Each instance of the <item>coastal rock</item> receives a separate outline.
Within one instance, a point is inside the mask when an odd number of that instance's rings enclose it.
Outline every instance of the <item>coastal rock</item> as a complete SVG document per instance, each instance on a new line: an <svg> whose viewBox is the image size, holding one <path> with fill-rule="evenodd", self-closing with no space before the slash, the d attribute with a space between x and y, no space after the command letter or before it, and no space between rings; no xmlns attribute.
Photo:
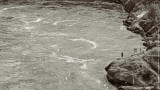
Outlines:
<svg viewBox="0 0 160 90"><path fill-rule="evenodd" d="M159 5L160 1L158 0L138 0L140 1L134 0L136 1L132 0L127 0L127 2L123 4L124 10L129 13L127 19L124 21L123 22L124 25L127 26L127 30L128 30L134 33L141 35L144 41L143 45L148 48L146 49L149 50L153 48L154 47L160 46L159 45L159 43L156 43L160 41L160 39L158 38L157 38L160 33L158 33L160 28L160 23L159 25L160 21L160 3ZM133 3L133 7L131 7L132 5ZM128 3L129 5L126 4Z"/></svg>
<svg viewBox="0 0 160 90"><path fill-rule="evenodd" d="M140 1L134 0L129 0L123 4L124 10L129 13L127 18L124 22L124 25L126 25L128 30L133 31L131 32L136 32L137 34L141 34L142 32L140 31L142 31L148 34L152 34L156 32L158 28L157 28L159 20L159 9L157 8L160 8L160 4L157 3L160 3L159 1L153 0L138 0Z"/></svg>
<svg viewBox="0 0 160 90"><path fill-rule="evenodd" d="M154 86L155 83L158 82L158 77L157 73L154 72L150 66L148 66L148 62L147 64L140 56L134 55L136 56L132 56L128 58L124 58L120 60L116 61L113 62L108 65L105 69L107 72L107 77L108 81L112 83L113 84L118 87L121 86L133 86L138 87L136 86L140 87L149 86Z"/></svg>
<svg viewBox="0 0 160 90"><path fill-rule="evenodd" d="M140 35L142 36L144 42L143 44L146 48L147 53L140 53L136 55L133 55L127 58L123 58L117 61L111 62L105 69L107 72L107 80L116 86L121 90L160 90L160 84L158 78L160 77L159 72L160 74L160 62L159 64L160 55L159 57L160 51L160 36L159 38L160 32L159 33L160 27L160 0L120 0L120 1L123 6L124 10L128 13L128 17L126 19L123 23L127 28L127 30Z"/></svg>
<svg viewBox="0 0 160 90"><path fill-rule="evenodd" d="M104 1L113 3L122 4L121 1L122 0L104 0Z"/></svg>
<svg viewBox="0 0 160 90"><path fill-rule="evenodd" d="M127 13L130 13L132 11L136 4L134 0L129 0L123 3L124 9Z"/></svg>
<svg viewBox="0 0 160 90"><path fill-rule="evenodd" d="M148 51L144 57L143 57L145 61L149 63L152 68L158 73L158 70L160 70L160 62L159 64L160 60L160 54L159 56L160 52L160 47L156 47ZM160 71L159 72L160 74Z"/></svg>

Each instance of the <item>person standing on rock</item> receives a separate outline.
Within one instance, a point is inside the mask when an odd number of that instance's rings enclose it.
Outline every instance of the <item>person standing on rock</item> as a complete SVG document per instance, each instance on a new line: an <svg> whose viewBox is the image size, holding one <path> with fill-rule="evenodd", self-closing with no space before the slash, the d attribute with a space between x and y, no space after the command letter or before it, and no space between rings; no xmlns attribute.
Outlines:
<svg viewBox="0 0 160 90"><path fill-rule="evenodd" d="M124 55L122 51L121 53L121 57L122 59Z"/></svg>

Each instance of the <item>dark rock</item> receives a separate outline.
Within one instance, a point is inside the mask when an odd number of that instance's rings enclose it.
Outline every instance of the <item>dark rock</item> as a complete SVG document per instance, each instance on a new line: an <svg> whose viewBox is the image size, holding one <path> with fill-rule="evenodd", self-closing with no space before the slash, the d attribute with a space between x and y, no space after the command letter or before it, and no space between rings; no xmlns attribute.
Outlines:
<svg viewBox="0 0 160 90"><path fill-rule="evenodd" d="M137 56L133 56L131 57L122 59L124 60L115 61L109 64L105 69L107 71L107 75L108 81L112 83L113 84L118 87L121 86L142 86L140 87L145 86L152 86L158 81L157 77L157 73L155 73L141 57Z"/></svg>
<svg viewBox="0 0 160 90"><path fill-rule="evenodd" d="M104 0L108 2L115 3L122 4L121 0Z"/></svg>
<svg viewBox="0 0 160 90"><path fill-rule="evenodd" d="M124 10L128 13L130 13L132 11L136 4L133 0L129 0L125 3L124 3L123 7L124 5Z"/></svg>
<svg viewBox="0 0 160 90"><path fill-rule="evenodd" d="M148 51L144 57L142 58L144 58L146 62L148 62L153 69L158 73L158 70L160 70L160 62L159 64L160 60L160 54L159 56L160 52L160 47L156 47ZM160 74L160 71L159 72Z"/></svg>
<svg viewBox="0 0 160 90"><path fill-rule="evenodd" d="M150 1L152 0L139 0L142 1L146 1L142 3L142 2L138 2L138 3L136 1L132 0L129 0L123 5L126 12L130 13L127 18L123 23L128 27L127 29L134 32L141 34L142 32L141 32L142 30L144 34L145 33L147 34L145 35L150 35L156 32L158 29L156 25L158 24L159 19L158 19L159 13L158 13L159 11L157 7L160 7L160 4L156 4L152 2L156 0ZM158 20L156 20L156 16L157 18ZM138 4L140 5L138 5L137 7L137 3ZM148 5L145 4L147 3ZM139 4L139 3L140 3L142 4Z"/></svg>

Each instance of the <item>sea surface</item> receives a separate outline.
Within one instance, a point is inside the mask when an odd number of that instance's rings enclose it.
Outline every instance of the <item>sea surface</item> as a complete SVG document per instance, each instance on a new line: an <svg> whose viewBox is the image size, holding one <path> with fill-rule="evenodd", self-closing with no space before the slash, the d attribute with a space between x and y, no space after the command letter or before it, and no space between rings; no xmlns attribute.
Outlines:
<svg viewBox="0 0 160 90"><path fill-rule="evenodd" d="M0 8L0 90L118 90L108 82L106 78L106 73L104 69L110 62L116 60L117 58L121 58L121 53L124 52L124 57L128 57L134 53L134 48L140 49L141 45L141 38L137 35L126 30L122 23L126 14L122 11L107 9L98 9L93 7L82 5L66 6L65 4L64 6L56 4L48 6L44 6L35 4L37 5L1 5Z"/></svg>

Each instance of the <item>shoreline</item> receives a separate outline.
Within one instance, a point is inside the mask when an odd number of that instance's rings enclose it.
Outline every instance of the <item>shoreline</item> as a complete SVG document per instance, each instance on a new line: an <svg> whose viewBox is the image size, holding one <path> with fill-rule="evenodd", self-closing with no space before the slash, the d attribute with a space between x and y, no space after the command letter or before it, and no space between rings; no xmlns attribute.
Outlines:
<svg viewBox="0 0 160 90"><path fill-rule="evenodd" d="M160 77L159 71L160 67L159 60L159 51L160 53L159 46L159 40L160 42L159 33L159 13L160 15L158 7L160 7L160 5L158 5L159 1L157 0L143 0L137 1L131 0L125 1L127 0L118 0L113 3L123 4L122 5L124 9L128 14L127 18L123 23L129 31L133 32L133 33L141 35L141 37L144 39L141 41L145 42L143 44L146 48L146 53L141 54L137 54L141 56L133 55L126 58L123 58L117 61L111 62L105 69L107 73L107 77L110 82L114 85L120 89L125 90L143 90L141 89L150 90L158 90L160 89L159 85L160 85L159 77ZM157 4L154 3L157 2Z"/></svg>

